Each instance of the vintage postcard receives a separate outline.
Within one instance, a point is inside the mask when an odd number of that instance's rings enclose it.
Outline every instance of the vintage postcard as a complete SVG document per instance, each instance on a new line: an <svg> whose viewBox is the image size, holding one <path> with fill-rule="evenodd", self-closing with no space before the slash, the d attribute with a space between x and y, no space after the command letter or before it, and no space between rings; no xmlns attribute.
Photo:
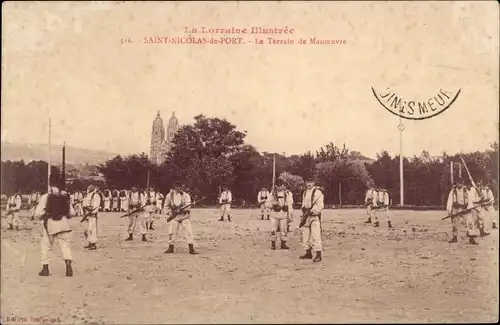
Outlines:
<svg viewBox="0 0 500 325"><path fill-rule="evenodd" d="M10 1L2 3L1 214L1 324L370 323L451 323L498 322L499 306L499 173L499 72L500 6L494 1L127 1Z"/></svg>

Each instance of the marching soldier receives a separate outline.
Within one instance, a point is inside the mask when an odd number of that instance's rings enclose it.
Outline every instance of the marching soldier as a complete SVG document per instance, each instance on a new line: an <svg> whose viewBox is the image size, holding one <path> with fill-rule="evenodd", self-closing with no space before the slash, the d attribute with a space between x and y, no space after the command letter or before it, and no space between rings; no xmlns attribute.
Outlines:
<svg viewBox="0 0 500 325"><path fill-rule="evenodd" d="M157 214L161 214L162 212L164 201L164 196L157 188L156 193L156 212Z"/></svg>
<svg viewBox="0 0 500 325"><path fill-rule="evenodd" d="M493 203L494 205L494 196L492 190L486 185L485 184L482 188L483 197L487 203L491 203L483 207L485 213L489 214L491 216L492 222L492 229L497 229L496 212L495 214Z"/></svg>
<svg viewBox="0 0 500 325"><path fill-rule="evenodd" d="M165 198L165 212L170 218L174 218L169 222L169 227L168 231L169 241L168 239L169 247L164 253L174 253L174 245L175 239L178 229L181 225L184 229L185 238L188 245L190 254L198 254L194 249L194 241L190 217L190 213L191 197L186 191L182 189L182 184L179 182L175 182L174 187Z"/></svg>
<svg viewBox="0 0 500 325"><path fill-rule="evenodd" d="M82 192L80 191L76 191L73 195L73 205L76 217L77 216L83 216L84 212L83 211L83 200L84 196Z"/></svg>
<svg viewBox="0 0 500 325"><path fill-rule="evenodd" d="M49 276L49 263L50 259L49 254L53 246L54 242L58 243L65 261L66 269L66 276L70 277L73 276L72 261L72 256L70 244L70 233L71 231L68 219L69 219L76 213L70 203L70 199L68 193L60 190L58 186L52 186L47 194L42 195L35 211L35 216L41 219L43 223L43 232L41 240L41 259L42 269L39 273L40 276Z"/></svg>
<svg viewBox="0 0 500 325"><path fill-rule="evenodd" d="M125 190L121 190L120 193L120 210L123 212L125 212L129 210L129 193Z"/></svg>
<svg viewBox="0 0 500 325"><path fill-rule="evenodd" d="M8 227L9 231L14 229L19 230L20 221L19 214L22 204L22 198L20 194L16 192L16 193L9 198L7 202L7 217Z"/></svg>
<svg viewBox="0 0 500 325"><path fill-rule="evenodd" d="M368 188L365 195L365 201L366 209L368 217L367 221L365 221L366 224L370 224L372 222L373 208L374 188Z"/></svg>
<svg viewBox="0 0 500 325"><path fill-rule="evenodd" d="M87 217L84 222L86 228L85 232L85 236L88 241L88 245L83 247L92 250L96 250L97 236L97 232L98 228L97 224L98 220L98 213L100 209L102 200L97 187L93 185L88 185L87 195L83 204L84 208L84 212Z"/></svg>
<svg viewBox="0 0 500 325"><path fill-rule="evenodd" d="M149 230L154 230L153 226L154 216L156 209L157 205L156 198L156 192L152 189L151 188L148 192L147 189L143 194L143 196L141 202L144 207L146 224L146 229Z"/></svg>
<svg viewBox="0 0 500 325"><path fill-rule="evenodd" d="M388 228L393 228L388 211L389 205L389 200L390 202L389 196L387 190L380 188L376 188L373 192L374 196L372 200L373 200L373 213L375 221L374 227L379 227L379 216L384 217L388 222Z"/></svg>
<svg viewBox="0 0 500 325"><path fill-rule="evenodd" d="M139 230L142 237L142 241L147 241L146 236L146 219L147 215L143 211L139 211L134 213L129 216L129 220L128 233L129 235L126 241L133 241L133 234L136 227L137 223L139 223ZM144 204L141 205L141 200L147 197L141 194L136 187L133 187L130 196L130 212L141 208ZM146 203L146 200L143 201Z"/></svg>
<svg viewBox="0 0 500 325"><path fill-rule="evenodd" d="M228 221L230 222L231 220L230 212L231 210L232 194L227 185L223 185L223 190L219 198L219 203L221 206L221 217L218 221L224 221L224 216L227 216Z"/></svg>
<svg viewBox="0 0 500 325"><path fill-rule="evenodd" d="M266 219L270 221L270 211L268 206L267 205L268 197L270 194L268 190L264 187L262 187L261 192L260 190L257 197L257 201L259 205L260 209L261 220L264 220L264 215L266 215Z"/></svg>
<svg viewBox="0 0 500 325"><path fill-rule="evenodd" d="M301 221L303 241L303 244L306 251L305 255L301 256L300 259L313 259L312 251L314 248L316 255L312 262L320 262L322 259L322 249L321 226L321 214L324 208L324 197L321 191L314 187L314 181L312 177L306 180L306 189L303 194L302 207L303 221Z"/></svg>
<svg viewBox="0 0 500 325"><path fill-rule="evenodd" d="M476 222L477 227L479 231L480 237L488 236L490 234L484 230L484 219L485 213L489 211L487 210L490 200L488 200L488 193L484 189L483 182L479 180L477 187L471 186L470 191L473 193L469 196L472 198L470 205L470 207L478 207L471 210L472 217Z"/></svg>
<svg viewBox="0 0 500 325"><path fill-rule="evenodd" d="M289 216L293 213L293 197L291 192L287 191L282 180L277 178L276 183L276 187L274 191L272 191L268 197L267 205L272 207L271 219L271 250L276 250L277 232L280 231L281 249L289 250L289 248L286 244L287 240L287 236Z"/></svg>

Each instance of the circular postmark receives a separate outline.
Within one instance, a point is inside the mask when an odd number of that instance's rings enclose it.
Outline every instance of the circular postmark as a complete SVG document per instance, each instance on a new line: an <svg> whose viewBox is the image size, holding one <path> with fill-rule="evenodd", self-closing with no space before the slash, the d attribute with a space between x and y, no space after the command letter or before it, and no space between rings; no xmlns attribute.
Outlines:
<svg viewBox="0 0 500 325"><path fill-rule="evenodd" d="M373 87L371 87L373 94L379 103L387 110L393 114L409 120L420 120L432 118L446 111L457 99L462 89L451 91L442 89L429 96L423 97L424 99L420 100L406 99L401 96L389 88L387 88L383 91L378 91Z"/></svg>

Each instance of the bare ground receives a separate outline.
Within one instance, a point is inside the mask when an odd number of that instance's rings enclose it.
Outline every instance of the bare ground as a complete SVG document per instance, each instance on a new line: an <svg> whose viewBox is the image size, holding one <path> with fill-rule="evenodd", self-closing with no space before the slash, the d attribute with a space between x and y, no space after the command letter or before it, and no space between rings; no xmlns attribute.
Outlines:
<svg viewBox="0 0 500 325"><path fill-rule="evenodd" d="M189 255L181 231L175 254L167 255L163 253L167 246L167 226L165 219L157 220L147 243L142 243L137 232L133 242L125 242L127 222L116 213L105 213L100 217L98 251L87 251L79 218L73 219L72 239L75 276L71 278L64 277L64 264L58 247L54 248L49 277L40 277L39 244L42 226L25 218L26 228L19 231L6 231L6 222L2 218L1 275L1 314L3 324L11 323L11 317L46 317L68 324L95 323L119 324L160 323L279 323L400 322L497 322L499 309L498 230L492 230L491 236L480 239L480 246L468 245L461 228L458 244L449 244L450 220L442 221L443 212L391 211L395 230L388 230L384 220L379 229L363 224L367 214L362 210L325 210L323 229L324 246L323 261L318 264L297 259L303 253L298 232L290 235L290 251L271 251L268 234L269 221L257 220L257 210L233 210L233 222L217 222L218 211L214 209L193 210L193 226L198 256ZM23 319L15 319L14 323L21 323Z"/></svg>

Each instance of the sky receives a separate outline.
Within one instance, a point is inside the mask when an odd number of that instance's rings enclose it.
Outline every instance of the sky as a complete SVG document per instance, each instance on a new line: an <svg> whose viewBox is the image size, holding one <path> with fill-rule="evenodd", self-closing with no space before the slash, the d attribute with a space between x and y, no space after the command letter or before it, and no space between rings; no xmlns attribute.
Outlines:
<svg viewBox="0 0 500 325"><path fill-rule="evenodd" d="M3 2L2 19L2 142L47 143L48 117L52 119L52 142L124 154L149 152L152 122L159 110L166 123L174 110L180 124L191 124L195 115L225 118L248 133L246 140L260 151L297 154L315 150L331 141L374 158L382 149L396 155L400 151L399 119L382 107L372 94L371 87L381 91L388 88L407 100L425 101L444 89L452 93L462 89L459 97L446 111L432 118L418 121L404 120L403 156L419 155L424 149L433 155L484 150L498 138L499 100L499 10L497 2L280 2L219 3L215 2L155 3L110 3L96 1L79 3ZM144 44L144 38L158 36L185 37L185 26L199 28L249 28L255 26L270 28L294 28L293 35L256 35L267 42L266 37L295 40L293 45L255 44L255 35L243 35L246 44L221 45L209 44ZM344 45L297 44L299 39L346 40ZM133 44L121 44L121 39L133 39ZM213 34L192 34L194 36L221 37Z"/></svg>

